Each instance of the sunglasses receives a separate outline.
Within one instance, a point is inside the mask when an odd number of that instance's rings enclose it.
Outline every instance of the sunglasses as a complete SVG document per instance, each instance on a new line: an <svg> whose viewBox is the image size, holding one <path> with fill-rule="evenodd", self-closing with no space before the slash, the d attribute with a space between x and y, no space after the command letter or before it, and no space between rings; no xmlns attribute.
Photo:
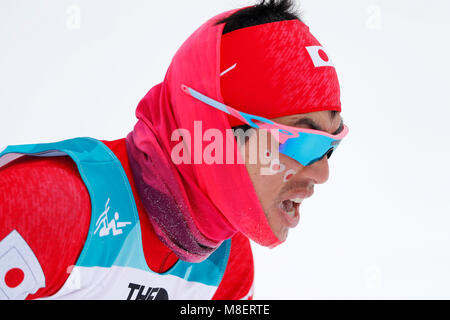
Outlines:
<svg viewBox="0 0 450 320"><path fill-rule="evenodd" d="M310 165L326 156L329 158L341 141L347 134L349 130L347 126L343 125L342 131L338 134L334 135L318 130L288 126L273 122L272 120L239 111L202 94L195 90L183 84L181 87L182 91L196 99L206 104L230 115L240 120L250 126L257 129L276 130L278 134L274 135L279 143L279 152L294 159L304 166Z"/></svg>

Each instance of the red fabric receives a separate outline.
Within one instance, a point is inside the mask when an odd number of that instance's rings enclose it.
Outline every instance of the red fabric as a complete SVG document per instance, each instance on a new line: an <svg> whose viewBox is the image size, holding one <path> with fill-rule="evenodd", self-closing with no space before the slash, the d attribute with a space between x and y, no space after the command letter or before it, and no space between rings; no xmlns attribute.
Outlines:
<svg viewBox="0 0 450 320"><path fill-rule="evenodd" d="M31 299L53 295L61 288L69 275L69 267L75 264L82 249L89 229L91 210L89 194L79 174L75 163L68 157L40 158L24 156L0 168L0 210L2 218L0 220L0 241L14 229L18 231L33 251L41 265L45 276L46 286L26 298ZM159 273L168 271L179 258L159 241L146 216L141 202L136 193L128 161L124 139L113 141L103 141L118 157L128 177L135 197L141 223L144 254L149 268ZM219 299L240 299L248 292L253 281L253 263L251 250L248 239L238 233L232 241L230 260L224 277L214 298Z"/></svg>
<svg viewBox="0 0 450 320"><path fill-rule="evenodd" d="M242 233L237 233L232 239L230 256L226 270L222 281L213 298L213 300L237 300L242 298L248 296L248 300L252 298L252 293L249 297L249 292L252 287L254 279L254 269L253 258L249 240Z"/></svg>
<svg viewBox="0 0 450 320"><path fill-rule="evenodd" d="M140 222L144 253L148 265L151 270L161 273L167 271L172 266L173 266L178 259L175 254L160 241L156 235L145 212L142 202L137 194L129 162L125 144L125 139L119 139L121 140L109 141L102 141L119 159L129 180L130 184L135 200L138 211Z"/></svg>
<svg viewBox="0 0 450 320"><path fill-rule="evenodd" d="M46 282L46 287L39 289L34 295L29 295L28 299L52 295L57 292L64 283L69 275L67 268L75 263L81 251L89 229L91 206L88 192L72 160L68 157L52 158L40 158L24 156L0 169L0 240L16 229L31 248L40 263L44 273Z"/></svg>
<svg viewBox="0 0 450 320"><path fill-rule="evenodd" d="M148 266L154 271L159 273L168 271L174 265L178 259L175 254L162 243L158 238L145 214L145 210L136 190L129 163L125 145L125 139L113 141L101 141L112 150L119 159L129 179L136 202L141 223L142 234L142 238L144 249L144 253ZM215 300L236 300L246 296L253 284L254 271L253 258L249 240L242 233L237 233L232 239L229 261L223 278L221 283L213 298Z"/></svg>
<svg viewBox="0 0 450 320"><path fill-rule="evenodd" d="M221 76L221 91L225 104L244 112L268 118L273 118L290 115L326 110L341 111L340 92L337 74L323 47L310 53L306 48L312 46L321 46L317 39L311 34L308 27L298 19L270 23L239 29L223 35L221 45L221 57L220 64L222 73L233 66L235 67ZM228 116L231 126L243 124L239 119ZM313 61L318 61L322 64L318 66Z"/></svg>
<svg viewBox="0 0 450 320"><path fill-rule="evenodd" d="M282 243L271 230L244 163L226 165L226 152L223 152L222 161L207 163L204 158L209 143L202 143L207 130L221 133L222 141L215 141L219 150L227 150L226 130L231 129L226 114L217 111L183 92L180 86L187 85L216 100L223 101L220 91L220 46L224 24L216 25L217 21L237 10L233 10L218 15L207 21L190 36L177 51L170 65L163 82L153 87L140 102L136 111L138 121L133 131L127 138L133 148L131 154L139 165L144 182L152 188L170 196L183 211L184 218L197 242L212 247L229 238L236 232L240 232L257 243L266 246L273 247ZM171 249L193 261L205 259L207 255L187 255L171 238L155 221L154 226L158 234ZM184 141L190 163L175 164L171 157L173 148ZM180 128L189 133L192 138L188 141L173 138ZM240 157L239 150L235 139L231 139L233 152ZM195 222L195 229L190 220Z"/></svg>

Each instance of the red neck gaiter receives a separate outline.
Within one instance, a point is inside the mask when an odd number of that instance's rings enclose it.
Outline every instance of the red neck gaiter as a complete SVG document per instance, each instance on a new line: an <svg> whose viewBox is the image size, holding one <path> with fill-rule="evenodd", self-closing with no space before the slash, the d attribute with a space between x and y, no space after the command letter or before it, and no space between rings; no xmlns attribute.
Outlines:
<svg viewBox="0 0 450 320"><path fill-rule="evenodd" d="M220 130L225 138L225 130L230 128L227 118L182 92L181 84L189 85L209 96L221 101L220 86L220 41L224 25L213 25L217 21L235 10L217 16L204 24L188 38L176 53L166 74L164 81L152 88L140 102L136 111L138 121L126 140L130 158L130 162L138 191L151 221L159 238L183 260L197 262L203 260L219 246L222 241L230 238L239 231L264 246L272 246L280 242L271 231L244 164L193 163L198 154L202 155L208 143L202 143L205 132L209 129ZM172 150L180 141L172 141L172 134L181 128L190 133L192 139L186 139L185 143L189 152L190 163L175 164L171 157ZM238 157L240 152L233 138L233 151ZM199 121L196 128L194 133L194 121ZM201 122L201 130L197 129Z"/></svg>

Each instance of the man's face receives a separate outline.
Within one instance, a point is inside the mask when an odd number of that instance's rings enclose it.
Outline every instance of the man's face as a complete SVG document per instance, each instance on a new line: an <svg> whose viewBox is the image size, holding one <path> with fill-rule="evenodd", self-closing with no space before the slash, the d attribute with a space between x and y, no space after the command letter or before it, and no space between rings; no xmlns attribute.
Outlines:
<svg viewBox="0 0 450 320"><path fill-rule="evenodd" d="M251 143L259 143L260 135L256 134L251 135L245 145L245 163L254 187L270 226L275 235L283 242L287 237L289 229L298 225L301 201L313 195L314 185L326 182L329 176L328 158L326 156L310 165L304 166L295 160L283 154L278 155L279 161L266 162L258 159L271 159L270 144L277 144L273 137L267 132L267 150L263 147L258 149L257 161L250 161ZM333 113L329 111L321 111L275 118L271 120L284 125L296 127L320 130L331 134L335 134L342 130L342 120L339 113Z"/></svg>

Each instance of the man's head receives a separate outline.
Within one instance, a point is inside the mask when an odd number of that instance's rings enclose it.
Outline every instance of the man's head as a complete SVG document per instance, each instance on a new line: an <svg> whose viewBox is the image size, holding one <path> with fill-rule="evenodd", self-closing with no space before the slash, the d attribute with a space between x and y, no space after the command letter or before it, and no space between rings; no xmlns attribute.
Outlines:
<svg viewBox="0 0 450 320"><path fill-rule="evenodd" d="M341 128L339 86L335 70L324 49L291 10L290 0L265 2L255 6L227 11L212 17L189 36L174 55L163 82L153 87L139 103L135 114L139 120L126 140L140 180L140 191L151 221L164 243L186 261L200 261L210 254L224 240L240 232L258 244L273 248L285 240L288 227L293 226L298 218L293 203L310 195L315 184L324 182L328 176L327 158L337 145L344 134L336 136L330 135ZM242 144L235 142L230 128L245 124L259 128ZM251 141L265 137L266 145L256 151L258 161L250 161L253 151L239 156L239 150L251 149ZM280 128L278 137L250 119L263 119L266 124ZM276 156L277 149L265 148L279 143L280 154ZM197 93L203 94L203 101Z"/></svg>
<svg viewBox="0 0 450 320"><path fill-rule="evenodd" d="M271 0L241 10L217 23L225 23L221 47L221 89L224 102L234 108L260 116L268 117L275 122L286 126L318 130L334 135L340 133L344 128L340 114L339 89L332 64L322 47L316 44L318 58L325 60L323 65L317 64L328 74L320 73L320 79L316 79L314 58L309 50L300 55L295 50L299 51L297 33L310 37L309 31L295 27L291 30L278 28L262 30L256 26L285 21L300 21L292 2L288 0L277 1ZM264 135L265 134L247 134L241 148L250 177L272 231L282 242L286 239L289 228L295 227L299 220L300 202L314 194L314 185L326 182L329 175L328 159L331 154L327 154L310 165L303 165L292 158L283 154L274 154L272 146L279 144L271 134ZM236 124L233 129L252 130L247 124L240 125L230 116L230 124ZM261 136L267 141L267 148L260 144ZM279 36L274 32L285 33ZM289 71L297 74L289 75ZM304 69L304 75L300 74Z"/></svg>

